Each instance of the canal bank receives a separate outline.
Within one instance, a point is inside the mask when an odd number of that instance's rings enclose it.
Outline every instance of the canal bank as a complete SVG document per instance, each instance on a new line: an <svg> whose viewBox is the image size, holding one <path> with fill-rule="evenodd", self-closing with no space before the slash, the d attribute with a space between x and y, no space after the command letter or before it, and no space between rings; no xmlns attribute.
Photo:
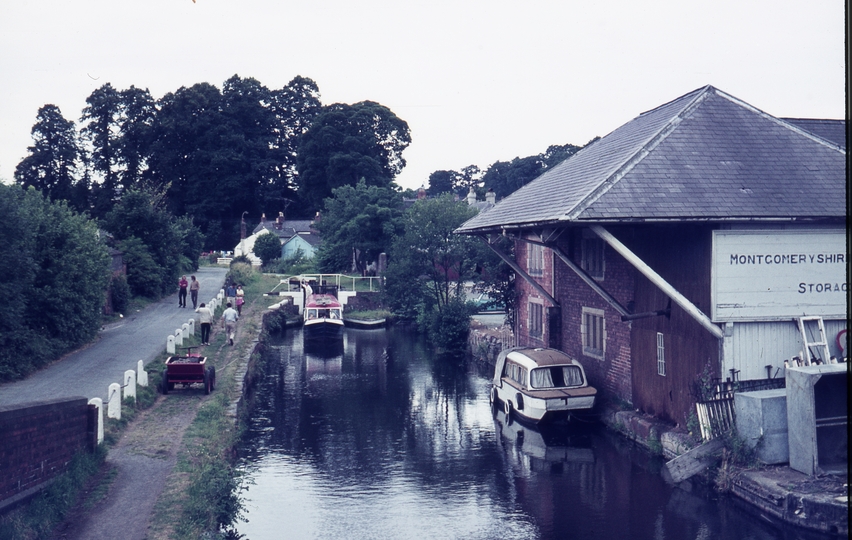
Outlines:
<svg viewBox="0 0 852 540"><path fill-rule="evenodd" d="M757 510L761 518L778 526L791 525L809 531L848 537L848 520L849 508L848 475L809 476L785 466L763 466L752 468L736 466L717 451L716 464L703 473L677 484L677 488L689 491L693 490L693 482L704 482L715 486L737 500ZM652 453L661 455L669 460L682 455L696 445L689 434L657 419L633 410L624 410L611 403L601 404L598 412L600 421L612 430L642 446ZM475 360L493 365L499 352L511 341L504 327L494 321L475 318L471 326L468 349Z"/></svg>

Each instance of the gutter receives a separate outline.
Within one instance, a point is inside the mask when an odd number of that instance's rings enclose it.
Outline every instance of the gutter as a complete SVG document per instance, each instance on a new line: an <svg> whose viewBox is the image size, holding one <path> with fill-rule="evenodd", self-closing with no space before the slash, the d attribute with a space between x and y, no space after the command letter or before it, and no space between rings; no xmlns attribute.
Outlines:
<svg viewBox="0 0 852 540"><path fill-rule="evenodd" d="M591 225L590 229L599 237L614 249L641 273L660 289L702 326L718 339L724 339L724 332L716 325L698 308L666 281L649 266L604 228L598 225Z"/></svg>

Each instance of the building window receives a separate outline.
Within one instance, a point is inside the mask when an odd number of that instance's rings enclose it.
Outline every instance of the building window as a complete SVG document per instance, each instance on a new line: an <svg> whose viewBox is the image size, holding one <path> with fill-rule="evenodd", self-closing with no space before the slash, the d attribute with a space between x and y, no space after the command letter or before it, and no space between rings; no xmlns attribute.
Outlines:
<svg viewBox="0 0 852 540"><path fill-rule="evenodd" d="M530 302L528 305L529 307L529 336L540 338L543 336L543 306L542 304Z"/></svg>
<svg viewBox="0 0 852 540"><path fill-rule="evenodd" d="M541 245L535 244L527 244L528 250L527 270L530 276L542 276L544 268L544 249Z"/></svg>
<svg viewBox="0 0 852 540"><path fill-rule="evenodd" d="M583 308L582 313L582 322L581 327L583 350L584 355L604 360L606 335L605 330L605 322L603 310L588 308Z"/></svg>
<svg viewBox="0 0 852 540"><path fill-rule="evenodd" d="M658 375L665 376L666 374L665 356L664 335L661 333L657 333L657 369Z"/></svg>
<svg viewBox="0 0 852 540"><path fill-rule="evenodd" d="M603 280L604 276L604 241L592 232L584 229L581 242L581 266L585 272L595 279Z"/></svg>

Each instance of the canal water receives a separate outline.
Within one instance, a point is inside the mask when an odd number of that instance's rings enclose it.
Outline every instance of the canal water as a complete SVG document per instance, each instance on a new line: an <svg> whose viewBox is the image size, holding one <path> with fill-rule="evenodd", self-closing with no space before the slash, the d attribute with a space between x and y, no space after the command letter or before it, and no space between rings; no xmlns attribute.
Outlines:
<svg viewBox="0 0 852 540"><path fill-rule="evenodd" d="M492 410L487 397L491 374L486 366L467 365L434 355L426 344L400 329L376 330L347 330L340 342L320 345L305 344L300 330L274 339L263 362L266 375L258 391L250 427L240 454L247 481L242 496L247 512L236 530L248 540L281 539L666 539L723 539L786 540L822 537L771 525L731 499L715 497L712 490L696 488L689 492L666 485L659 474L662 461L591 421L542 430L531 429Z"/></svg>

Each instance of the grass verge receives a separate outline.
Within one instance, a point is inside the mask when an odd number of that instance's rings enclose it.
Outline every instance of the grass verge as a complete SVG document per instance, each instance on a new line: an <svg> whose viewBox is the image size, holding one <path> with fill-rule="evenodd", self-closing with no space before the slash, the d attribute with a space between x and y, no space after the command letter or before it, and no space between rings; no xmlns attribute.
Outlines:
<svg viewBox="0 0 852 540"><path fill-rule="evenodd" d="M194 420L184 435L175 469L168 479L163 493L155 506L152 522L153 540L172 538L191 540L202 538L239 538L233 526L242 518L243 509L241 495L244 484L242 476L235 466L236 458L235 448L241 435L242 425L230 413L232 403L240 397L234 374L240 359L246 358L263 330L261 320L262 314L268 306L279 301L278 297L264 297L262 293L268 291L278 283L277 278L257 274L256 279L243 280L246 301L240 321L234 348L225 344L224 332L218 331L214 334L213 345L207 348L209 361L217 368L216 390L200 407Z"/></svg>

